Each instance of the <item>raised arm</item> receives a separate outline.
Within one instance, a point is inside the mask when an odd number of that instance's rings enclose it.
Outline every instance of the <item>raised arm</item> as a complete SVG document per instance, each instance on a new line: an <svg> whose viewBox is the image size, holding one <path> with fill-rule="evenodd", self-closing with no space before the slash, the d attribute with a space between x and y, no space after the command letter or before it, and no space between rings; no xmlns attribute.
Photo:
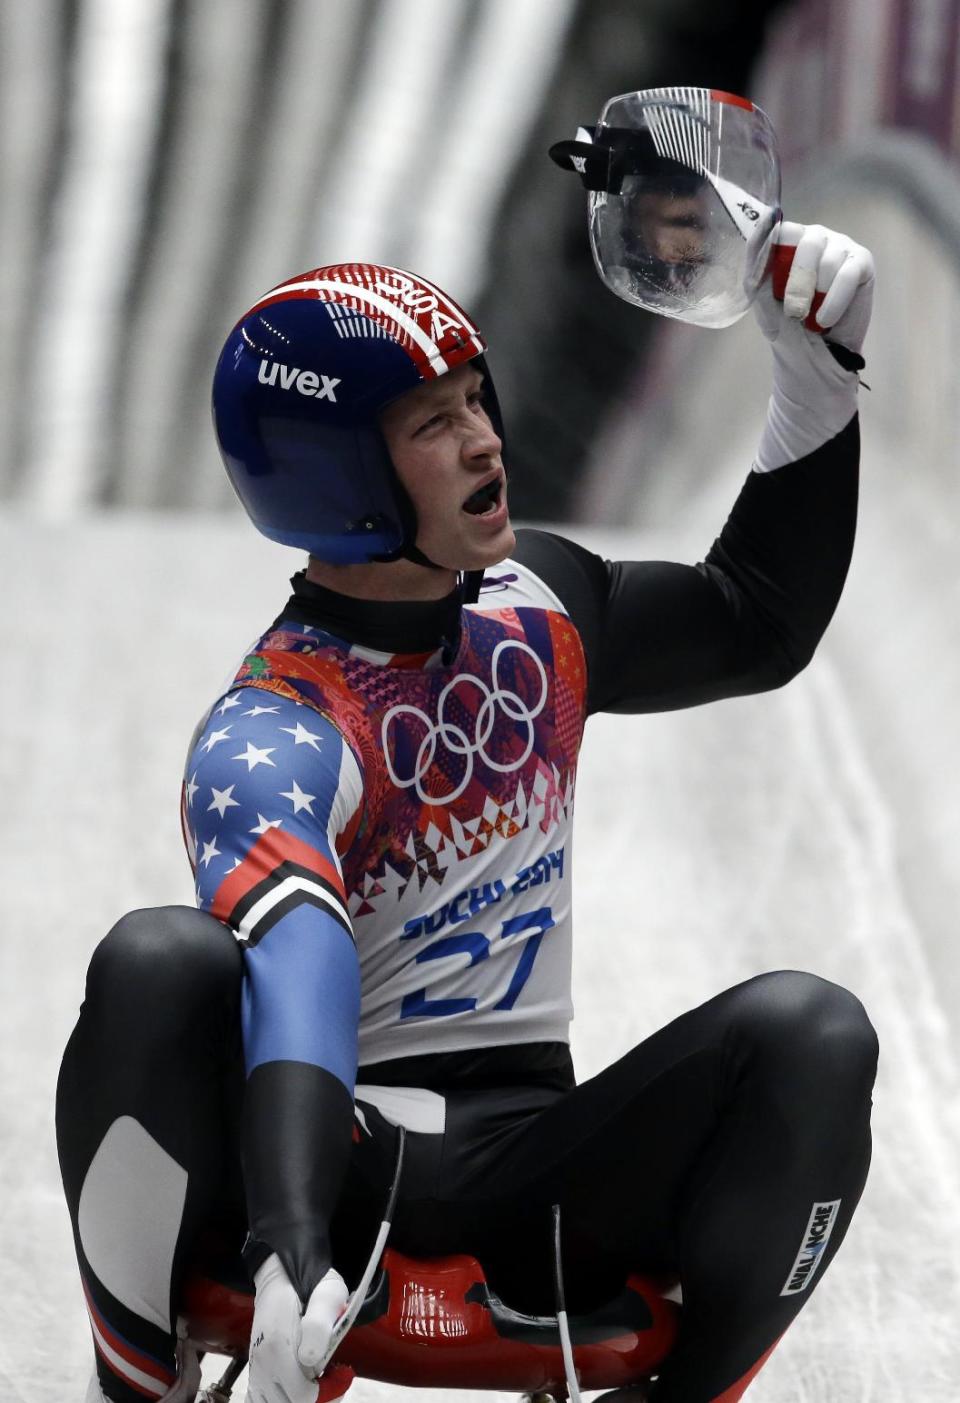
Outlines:
<svg viewBox="0 0 960 1403"><path fill-rule="evenodd" d="M588 709L627 712L669 710L783 685L808 663L838 603L851 556L856 518L859 447L856 370L840 364L822 337L803 325L816 292L826 293L819 314L832 328L830 339L854 354L840 358L855 367L869 317L873 280L872 261L865 250L824 229L785 225L785 237L795 239L798 289L788 283L785 303L775 301L767 285L758 304L758 320L773 349L774 385L757 458L721 533L702 563L692 566L660 562L607 562L569 541L541 532L519 532L516 556L552 587L577 624L585 645L589 671Z"/></svg>

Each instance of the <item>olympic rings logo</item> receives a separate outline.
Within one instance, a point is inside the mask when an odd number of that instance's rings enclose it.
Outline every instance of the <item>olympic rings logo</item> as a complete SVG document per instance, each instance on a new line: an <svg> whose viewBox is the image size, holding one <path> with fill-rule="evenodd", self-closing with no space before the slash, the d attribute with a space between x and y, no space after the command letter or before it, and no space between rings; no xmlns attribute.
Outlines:
<svg viewBox="0 0 960 1403"><path fill-rule="evenodd" d="M436 722L421 709L411 704L397 704L385 714L382 725L383 753L392 783L402 789L414 787L418 798L426 804L450 804L463 793L473 777L475 756L491 769L504 774L521 768L530 756L535 740L534 721L546 704L549 689L546 671L537 653L523 641L506 639L497 644L491 659L492 688L479 678L469 673L460 674L445 685L438 698ZM531 708L517 693L501 685L499 671L501 659L508 648L524 653L534 662L540 685L540 697ZM402 716L410 716L426 729L419 746L412 775L402 778L394 767L390 744L392 722ZM441 741L448 751L465 758L464 772L459 782L449 793L439 796L425 793L422 782L432 767ZM520 755L504 763L496 761L486 749L497 722L505 719L526 726L526 742ZM473 737L445 716L448 701L455 689L462 686L474 686L483 698L475 719Z"/></svg>

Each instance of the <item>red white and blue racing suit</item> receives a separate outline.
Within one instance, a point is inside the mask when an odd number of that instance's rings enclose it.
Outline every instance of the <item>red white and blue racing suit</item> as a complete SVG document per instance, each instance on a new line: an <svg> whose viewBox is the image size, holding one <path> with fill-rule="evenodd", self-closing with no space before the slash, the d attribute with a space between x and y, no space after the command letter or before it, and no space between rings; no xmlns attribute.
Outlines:
<svg viewBox="0 0 960 1403"><path fill-rule="evenodd" d="M332 1260L355 1277L379 1222L398 1123L411 1135L393 1241L414 1254L473 1250L516 1303L549 1310L549 1205L562 1202L572 1297L592 1298L629 1268L673 1272L684 1284L684 1331L655 1388L658 1400L735 1399L806 1299L843 1237L867 1174L875 1036L856 998L815 976L784 972L747 981L654 1034L601 1075L577 1087L570 1059L572 822L578 752L590 713L659 711L781 686L808 662L840 596L855 531L857 422L813 455L769 474L751 473L719 538L701 565L606 561L549 532L520 531L514 558L487 572L477 602L386 603L345 599L297 575L289 603L249 652L195 734L183 784L183 822L202 914L173 909L127 916L93 957L84 1012L66 1055L59 1092L61 1156L106 1395L123 1403L171 1372L177 1284L201 1234L218 1224L236 1247L248 1228L247 1266L276 1251L304 1301ZM140 1131L184 1174L155 1171L178 1210L149 1309L81 1206L103 1193L105 1149L161 1163ZM803 1259L804 1237L819 1208L817 1252Z"/></svg>

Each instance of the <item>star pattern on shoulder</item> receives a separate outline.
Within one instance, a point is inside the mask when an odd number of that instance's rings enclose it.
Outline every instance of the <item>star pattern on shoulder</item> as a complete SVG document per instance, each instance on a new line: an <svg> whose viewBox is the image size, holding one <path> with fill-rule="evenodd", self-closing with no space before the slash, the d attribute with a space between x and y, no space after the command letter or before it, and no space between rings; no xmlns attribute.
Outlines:
<svg viewBox="0 0 960 1403"><path fill-rule="evenodd" d="M292 791L281 792L280 797L285 797L292 800L294 815L305 809L313 817L312 802L316 799L316 795L307 793L301 789L294 778Z"/></svg>
<svg viewBox="0 0 960 1403"><path fill-rule="evenodd" d="M322 737L321 733L312 733L298 721L295 727L279 726L280 730L293 736L295 745L307 744L314 750L319 751L321 747Z"/></svg>
<svg viewBox="0 0 960 1403"><path fill-rule="evenodd" d="M325 797L335 745L321 716L298 701L293 712L289 699L250 695L236 688L229 698L236 715L231 723L213 718L200 739L193 764L184 780L184 800L200 897L209 903L227 878L247 861L252 850L260 846L269 860L271 829L281 843L287 834L326 847L324 835L312 832L312 826L329 814ZM208 753L227 738L232 747L221 755L222 764L205 759ZM300 783L305 778L313 789ZM318 756L311 760L310 749Z"/></svg>
<svg viewBox="0 0 960 1403"><path fill-rule="evenodd" d="M264 764L275 767L275 762L269 758L275 747L259 748L255 746L248 740L246 751L231 758L235 760L246 761L249 774L258 764Z"/></svg>
<svg viewBox="0 0 960 1403"><path fill-rule="evenodd" d="M210 733L200 750L208 753L219 742L229 737L230 730L232 729L231 725L227 725L223 730L216 730Z"/></svg>
<svg viewBox="0 0 960 1403"><path fill-rule="evenodd" d="M240 807L239 802L231 797L236 786L232 784L222 791L211 786L213 798L207 809L209 811L216 809L222 819L228 807Z"/></svg>
<svg viewBox="0 0 960 1403"><path fill-rule="evenodd" d="M228 710L241 705L240 697L233 695L228 695L216 710L216 714L222 715Z"/></svg>

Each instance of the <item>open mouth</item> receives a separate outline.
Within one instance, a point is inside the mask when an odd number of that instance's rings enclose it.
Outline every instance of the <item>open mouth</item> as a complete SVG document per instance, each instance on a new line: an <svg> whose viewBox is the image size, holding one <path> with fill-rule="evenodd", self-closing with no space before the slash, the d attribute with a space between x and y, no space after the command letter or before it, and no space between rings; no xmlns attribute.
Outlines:
<svg viewBox="0 0 960 1403"><path fill-rule="evenodd" d="M490 514L496 511L500 504L503 483L502 479L498 476L475 491L463 504L463 509L469 514L477 516Z"/></svg>

